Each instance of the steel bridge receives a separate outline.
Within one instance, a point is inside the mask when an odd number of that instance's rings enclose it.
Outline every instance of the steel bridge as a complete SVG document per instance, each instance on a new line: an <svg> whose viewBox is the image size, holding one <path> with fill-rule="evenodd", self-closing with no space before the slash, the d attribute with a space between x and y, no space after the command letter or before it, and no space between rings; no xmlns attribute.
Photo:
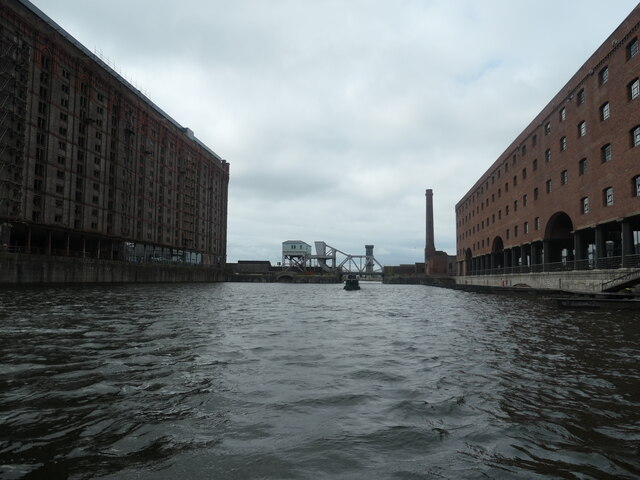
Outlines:
<svg viewBox="0 0 640 480"><path fill-rule="evenodd" d="M373 255L373 245L365 245L366 255L355 255L349 254L327 244L323 241L316 241L315 245L316 255L306 252L283 252L283 265L285 270L295 270L304 271L310 268L318 267L325 272L335 274L351 274L361 276L383 276L383 267L380 263Z"/></svg>

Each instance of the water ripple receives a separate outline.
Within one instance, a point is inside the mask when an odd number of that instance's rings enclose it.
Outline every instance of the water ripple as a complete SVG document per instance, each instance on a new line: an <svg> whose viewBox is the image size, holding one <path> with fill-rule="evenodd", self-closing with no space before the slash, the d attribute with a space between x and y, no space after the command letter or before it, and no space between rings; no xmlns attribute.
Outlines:
<svg viewBox="0 0 640 480"><path fill-rule="evenodd" d="M640 349L640 315L632 312L563 312L541 297L481 295L417 286L387 286L366 283L360 292L345 292L335 285L222 284L212 285L150 285L16 288L0 291L0 478L84 478L366 479L375 478L408 479L542 478L591 479L640 478L640 381L637 365Z"/></svg>

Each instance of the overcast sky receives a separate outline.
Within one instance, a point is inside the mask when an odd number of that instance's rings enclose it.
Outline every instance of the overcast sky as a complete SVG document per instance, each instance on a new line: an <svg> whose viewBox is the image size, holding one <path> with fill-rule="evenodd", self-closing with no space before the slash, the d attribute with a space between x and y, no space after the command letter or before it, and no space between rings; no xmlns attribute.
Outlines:
<svg viewBox="0 0 640 480"><path fill-rule="evenodd" d="M281 260L281 243L286 240L322 241L347 253L364 255L364 244L375 244L375 256L384 266L422 261L425 241L425 188L434 190L436 248L455 255L455 204L631 11L637 2L627 0L330 0L32 0L36 6L92 51L96 51L179 123L192 129L197 137L231 164L228 227L228 260Z"/></svg>

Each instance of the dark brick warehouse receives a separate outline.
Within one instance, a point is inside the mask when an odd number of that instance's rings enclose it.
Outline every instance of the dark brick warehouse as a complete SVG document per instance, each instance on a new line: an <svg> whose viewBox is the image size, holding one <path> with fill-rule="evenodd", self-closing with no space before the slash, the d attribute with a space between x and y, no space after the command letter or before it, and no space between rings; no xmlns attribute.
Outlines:
<svg viewBox="0 0 640 480"><path fill-rule="evenodd" d="M229 164L196 138L191 130L182 126L56 24L27 0L0 0L0 237L3 249L19 253L55 256L82 256L96 259L209 265L223 267L226 258Z"/></svg>

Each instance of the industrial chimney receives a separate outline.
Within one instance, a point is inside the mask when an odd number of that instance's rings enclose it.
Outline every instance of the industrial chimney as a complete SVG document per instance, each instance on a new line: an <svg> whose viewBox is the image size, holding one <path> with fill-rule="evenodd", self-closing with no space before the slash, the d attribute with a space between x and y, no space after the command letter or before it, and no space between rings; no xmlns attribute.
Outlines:
<svg viewBox="0 0 640 480"><path fill-rule="evenodd" d="M427 263L428 259L432 259L435 253L434 232L433 207L433 193L432 189L427 189L425 194L426 198L426 232L425 255L425 264Z"/></svg>

